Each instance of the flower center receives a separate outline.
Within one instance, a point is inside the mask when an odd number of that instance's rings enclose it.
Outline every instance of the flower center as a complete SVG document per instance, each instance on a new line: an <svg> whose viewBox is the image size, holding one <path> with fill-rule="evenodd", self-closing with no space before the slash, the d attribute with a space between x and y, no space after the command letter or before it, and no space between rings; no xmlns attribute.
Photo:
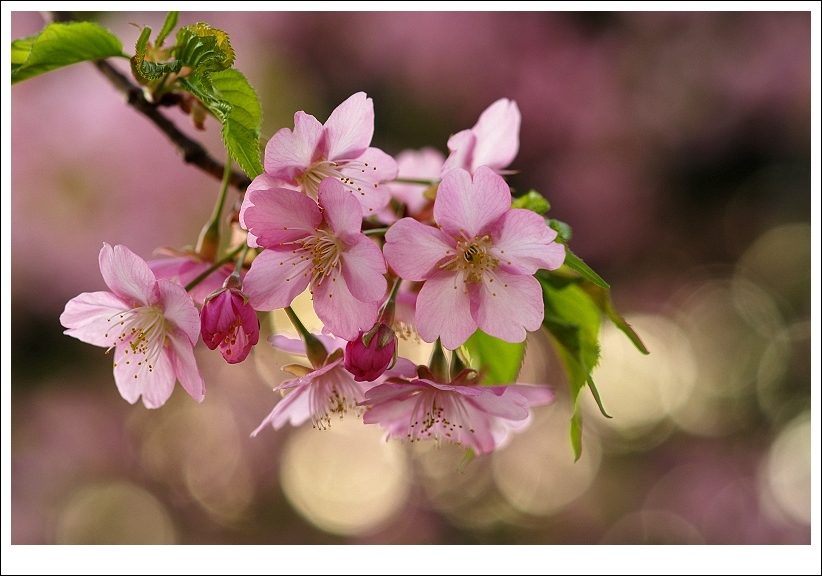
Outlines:
<svg viewBox="0 0 822 576"><path fill-rule="evenodd" d="M445 269L464 272L467 278L474 282L480 282L485 272L497 268L499 260L490 255L489 250L492 243L489 234L481 237L470 239L457 239L456 252L453 257L440 266Z"/></svg>
<svg viewBox="0 0 822 576"><path fill-rule="evenodd" d="M105 333L106 338L113 335L114 339L109 349L113 348L119 344L125 343L129 346L124 350L125 354L131 354L133 359L126 362L136 361L140 367L140 371L147 368L151 372L166 342L166 337L169 327L162 310L158 305L136 307L120 312L109 318L108 322L114 323L118 330Z"/></svg>
<svg viewBox="0 0 822 576"><path fill-rule="evenodd" d="M365 196L367 188L375 188L379 185L373 181L377 167L371 163L349 160L332 161L321 159L316 161L302 174L296 177L296 181L302 186L304 193L316 200L318 199L319 184L326 178L331 177L340 181L348 190L361 196Z"/></svg>
<svg viewBox="0 0 822 576"><path fill-rule="evenodd" d="M309 236L302 240L302 244L304 249L311 254L312 264L313 264L311 282L312 287L317 285L323 281L333 270L341 268L341 256L344 246L341 240L335 237L330 231L321 229L316 229L313 235Z"/></svg>

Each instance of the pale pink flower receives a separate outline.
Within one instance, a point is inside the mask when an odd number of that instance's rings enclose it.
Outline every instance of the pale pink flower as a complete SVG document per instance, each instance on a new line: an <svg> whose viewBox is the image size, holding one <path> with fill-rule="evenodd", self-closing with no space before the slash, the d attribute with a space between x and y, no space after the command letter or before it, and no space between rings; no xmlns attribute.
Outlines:
<svg viewBox="0 0 822 576"><path fill-rule="evenodd" d="M554 242L556 234L537 213L523 209L511 209L510 189L503 179L487 166L478 167L473 179L467 171L457 168L447 173L440 184L434 208L434 216L439 227L426 226L411 218L405 218L392 225L385 235L384 253L391 267L405 280L425 281L417 298L415 318L417 331L423 340L432 342L439 337L446 348L456 349L478 328L491 335L510 342L523 342L527 331L537 330L542 323L544 309L540 285L533 275L539 268L556 269L564 262L565 246Z"/></svg>
<svg viewBox="0 0 822 576"><path fill-rule="evenodd" d="M409 382L390 381L373 387L366 392L363 404L369 407L362 417L365 424L377 423L387 431L387 437L412 442L430 440L451 442L473 450L478 454L488 453L504 444L508 439L512 430L522 428L530 422L530 407L551 403L556 395L546 386L513 385L499 386L483 386L466 382L466 373L473 371L463 371L452 383L444 384L429 379L419 378Z"/></svg>
<svg viewBox="0 0 822 576"><path fill-rule="evenodd" d="M258 310L272 310L289 306L297 295L310 286L314 300L314 308L318 316L332 333L348 340L356 338L360 330L370 330L376 320L381 298L385 296L387 284L383 275L386 271L386 264L379 247L361 232L362 217L358 203L339 181L329 178L321 183L318 193L319 205L305 195L286 189L257 189L247 194L242 208L242 218L257 244L266 248L255 259L245 278L245 290L253 307Z"/></svg>
<svg viewBox="0 0 822 576"><path fill-rule="evenodd" d="M331 177L342 183L359 201L363 215L376 214L386 206L389 200L389 194L380 183L395 179L397 172L397 163L393 158L378 148L370 147L374 129L374 116L373 101L363 92L358 92L350 97L335 109L323 125L315 117L300 111L295 114L293 131L286 128L280 130L267 142L264 158L265 178L273 178L306 194L316 200L320 183L326 178Z"/></svg>
<svg viewBox="0 0 822 576"><path fill-rule="evenodd" d="M231 275L223 287L209 296L206 300L200 315L202 337L207 347L212 350L219 347L222 355L227 362L233 364L245 360L253 346L257 344L259 338L260 324L255 311L248 301L247 295L242 291L242 282L238 276Z"/></svg>
<svg viewBox="0 0 822 576"><path fill-rule="evenodd" d="M121 396L132 404L141 396L146 407L155 408L164 404L172 393L175 381L179 380L185 390L198 402L203 401L205 389L203 378L197 366L193 351L200 331L199 314L191 298L179 284L166 279L157 279L144 260L122 245L112 246L104 243L99 259L101 273L111 292L83 293L68 302L60 318L66 334L88 343L114 350L114 378Z"/></svg>
<svg viewBox="0 0 822 576"><path fill-rule="evenodd" d="M193 252L170 249L166 248L160 251L170 257L148 260L147 264L158 279L169 279L185 286L213 265L213 262L203 260ZM197 303L202 305L208 295L219 289L233 271L234 265L226 264L213 272L189 291L191 298Z"/></svg>
<svg viewBox="0 0 822 576"><path fill-rule="evenodd" d="M481 115L473 128L461 131L451 136L447 143L450 154L442 167L442 175L454 168L462 168L474 174L478 167L485 165L499 173L511 163L518 153L521 115L516 102L503 98L490 105Z"/></svg>
<svg viewBox="0 0 822 576"><path fill-rule="evenodd" d="M439 151L433 148L428 147L418 150L403 150L396 158L398 169L397 179L427 180L436 183L440 178L440 174L445 158ZM414 217L419 216L423 210L431 201L423 195L430 185L400 182L395 181L384 185L393 199L403 207L402 209L406 215ZM380 218L383 222L392 223L397 219L393 211L388 208L380 214Z"/></svg>

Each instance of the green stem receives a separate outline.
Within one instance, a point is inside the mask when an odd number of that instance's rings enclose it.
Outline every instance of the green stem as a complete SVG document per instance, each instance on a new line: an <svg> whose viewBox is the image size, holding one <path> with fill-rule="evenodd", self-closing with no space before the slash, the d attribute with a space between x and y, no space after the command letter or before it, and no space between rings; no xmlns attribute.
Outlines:
<svg viewBox="0 0 822 576"><path fill-rule="evenodd" d="M391 182L403 183L424 185L427 186L431 186L440 182L440 179L433 180L429 180L406 178L396 178Z"/></svg>
<svg viewBox="0 0 822 576"><path fill-rule="evenodd" d="M210 267L194 279L185 286L185 290L189 291L201 282L212 273L233 259L243 249L244 245L240 245L210 266Z"/></svg>
<svg viewBox="0 0 822 576"><path fill-rule="evenodd" d="M217 201L208 222L205 225L201 231L197 242L196 251L199 256L206 260L213 260L218 248L220 237L219 228L220 218L224 206L228 188L231 180L231 155L227 154L221 186Z"/></svg>
<svg viewBox="0 0 822 576"><path fill-rule="evenodd" d="M328 357L328 353L323 344L313 335L307 330L291 307L287 305L284 309L292 324L301 336L306 348L306 354L314 369L318 369L324 365Z"/></svg>
<svg viewBox="0 0 822 576"><path fill-rule="evenodd" d="M367 236L379 235L383 235L387 232L388 228L389 227L386 227L382 228L377 228L363 231L363 233Z"/></svg>
<svg viewBox="0 0 822 576"><path fill-rule="evenodd" d="M250 248L247 243L242 245L244 248L240 256L237 261L235 269L233 274L239 277L247 255Z"/></svg>

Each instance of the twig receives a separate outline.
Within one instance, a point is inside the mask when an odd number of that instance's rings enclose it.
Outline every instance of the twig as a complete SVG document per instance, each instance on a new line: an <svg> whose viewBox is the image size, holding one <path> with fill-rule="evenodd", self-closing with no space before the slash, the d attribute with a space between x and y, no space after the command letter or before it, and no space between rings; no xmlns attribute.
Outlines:
<svg viewBox="0 0 822 576"><path fill-rule="evenodd" d="M147 100L141 88L132 82L106 60L98 60L93 63L116 89L125 96L126 102L153 122L171 141L182 155L184 161L198 167L218 180L222 180L224 173L224 164L214 159L202 145L189 137L177 128L175 124L163 115L156 105ZM250 185L250 179L241 171L231 170L230 184L240 190L244 190ZM63 12L52 12L53 20L58 23L76 20L71 13Z"/></svg>

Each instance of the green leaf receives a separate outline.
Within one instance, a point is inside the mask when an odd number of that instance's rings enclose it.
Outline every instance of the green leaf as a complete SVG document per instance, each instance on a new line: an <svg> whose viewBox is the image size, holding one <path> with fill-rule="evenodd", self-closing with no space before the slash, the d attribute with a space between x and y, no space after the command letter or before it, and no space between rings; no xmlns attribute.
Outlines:
<svg viewBox="0 0 822 576"><path fill-rule="evenodd" d="M535 190L531 189L528 193L513 200L511 208L516 208L527 209L540 214L547 212L550 208L550 202Z"/></svg>
<svg viewBox="0 0 822 576"><path fill-rule="evenodd" d="M182 68L182 62L178 60L167 62L153 62L145 60L145 56L151 31L151 27L145 27L142 30L135 47L135 54L131 59L132 70L136 78L142 77L147 80L156 80L169 73L178 73Z"/></svg>
<svg viewBox="0 0 822 576"><path fill-rule="evenodd" d="M165 39L177 25L178 17L179 13L176 11L170 11L167 16L155 42L156 48L161 48Z"/></svg>
<svg viewBox="0 0 822 576"><path fill-rule="evenodd" d="M572 279L540 270L537 277L542 287L545 310L543 325L548 331L557 345L557 351L568 378L574 410L571 423L571 438L576 460L581 456L582 419L578 397L584 386L588 384L595 396L599 397L590 375L599 360L599 350L598 337L601 321L600 311L588 294ZM602 407L598 401L604 416L609 417Z"/></svg>
<svg viewBox="0 0 822 576"><path fill-rule="evenodd" d="M489 385L506 384L514 383L518 377L524 356L525 348L525 343L510 343L499 339L477 330L464 344L470 358L471 366L479 371L484 375L483 384Z"/></svg>
<svg viewBox="0 0 822 576"><path fill-rule="evenodd" d="M571 227L567 224L558 220L554 219L546 219L548 226L553 229L558 233L558 241L565 244L570 240L572 236L572 232Z"/></svg>
<svg viewBox="0 0 822 576"><path fill-rule="evenodd" d="M588 282L584 281L580 283L580 287L589 294L592 300L597 306L631 341L640 352L647 355L649 352L639 336L627 322L618 314L613 306L610 295L610 290L602 288L601 286Z"/></svg>
<svg viewBox="0 0 822 576"><path fill-rule="evenodd" d="M197 75L209 72L229 69L234 63L234 54L227 35L224 31L213 28L204 23L198 23L180 29L177 34L177 41L174 51L174 56L186 66L193 68Z"/></svg>
<svg viewBox="0 0 822 576"><path fill-rule="evenodd" d="M21 39L12 42L11 56L12 64L12 84L16 83L65 66L81 62L120 56L125 57L120 40L104 28L93 22L49 23L39 34Z"/></svg>
<svg viewBox="0 0 822 576"><path fill-rule="evenodd" d="M262 107L256 92L242 73L234 68L220 72L216 72L211 75L213 86L221 94L222 101L229 105L230 109L222 121L223 125L222 136L228 151L251 179L263 172L259 143L262 120Z"/></svg>
<svg viewBox="0 0 822 576"><path fill-rule="evenodd" d="M603 280L598 274L573 253L571 251L566 244L566 257L564 263L566 266L579 273L584 278L596 285L607 290L610 287L608 283Z"/></svg>

